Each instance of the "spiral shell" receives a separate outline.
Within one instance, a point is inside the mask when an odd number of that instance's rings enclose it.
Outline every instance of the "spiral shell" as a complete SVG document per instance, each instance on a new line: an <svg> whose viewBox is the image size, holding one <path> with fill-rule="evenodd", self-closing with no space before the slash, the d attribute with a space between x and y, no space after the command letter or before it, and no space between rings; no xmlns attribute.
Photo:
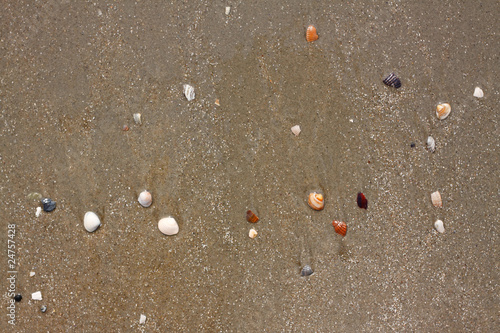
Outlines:
<svg viewBox="0 0 500 333"><path fill-rule="evenodd" d="M309 25L306 32L306 39L309 43L310 42L317 40L319 38L317 34L316 28L312 25Z"/></svg>
<svg viewBox="0 0 500 333"><path fill-rule="evenodd" d="M309 206L315 210L322 210L324 207L324 199L323 195L319 193L314 192L309 194L308 201Z"/></svg>
<svg viewBox="0 0 500 333"><path fill-rule="evenodd" d="M334 225L335 232L343 236L343 237L345 236L347 231L347 227L346 223L339 221L334 220L332 223L333 227Z"/></svg>
<svg viewBox="0 0 500 333"><path fill-rule="evenodd" d="M401 82L399 78L393 73L392 73L384 79L383 82L385 84L388 86L392 86L396 88L397 89L401 87Z"/></svg>
<svg viewBox="0 0 500 333"><path fill-rule="evenodd" d="M436 115L438 119L442 120L448 117L451 111L451 108L450 104L446 103L441 103L443 104L439 104L436 109Z"/></svg>
<svg viewBox="0 0 500 333"><path fill-rule="evenodd" d="M259 218L250 210L249 209L246 213L246 218L248 222L255 223L259 221Z"/></svg>
<svg viewBox="0 0 500 333"><path fill-rule="evenodd" d="M442 200L441 196L439 191L438 191L431 193L431 200L434 206L437 207L443 207Z"/></svg>
<svg viewBox="0 0 500 333"><path fill-rule="evenodd" d="M141 203L139 204L146 208L152 205L152 197L151 193L145 190L146 191L141 192L138 198L138 202Z"/></svg>

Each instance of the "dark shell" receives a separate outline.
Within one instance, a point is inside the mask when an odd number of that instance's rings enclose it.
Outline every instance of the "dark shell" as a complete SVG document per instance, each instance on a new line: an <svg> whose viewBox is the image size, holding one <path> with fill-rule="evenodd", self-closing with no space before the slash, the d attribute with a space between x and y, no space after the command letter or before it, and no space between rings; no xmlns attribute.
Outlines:
<svg viewBox="0 0 500 333"><path fill-rule="evenodd" d="M362 208L367 209L368 205L368 202L364 194L360 192L357 195L357 203L360 208Z"/></svg>
<svg viewBox="0 0 500 333"><path fill-rule="evenodd" d="M259 219L251 210L248 210L246 214L246 218L248 222L255 223L260 220Z"/></svg>
<svg viewBox="0 0 500 333"><path fill-rule="evenodd" d="M22 296L21 294L17 294L14 296L14 300L17 302L20 302L22 300Z"/></svg>
<svg viewBox="0 0 500 333"><path fill-rule="evenodd" d="M401 87L401 82L399 78L393 73L390 74L390 75L386 77L383 81L384 84L395 87L397 89Z"/></svg>
<svg viewBox="0 0 500 333"><path fill-rule="evenodd" d="M43 307L42 305L40 309L42 313L45 313L47 310L47 306L43 305Z"/></svg>
<svg viewBox="0 0 500 333"><path fill-rule="evenodd" d="M312 269L309 265L305 265L302 270L301 272L301 276L309 276L313 274L314 273Z"/></svg>
<svg viewBox="0 0 500 333"><path fill-rule="evenodd" d="M56 202L52 200L49 198L45 198L41 200L42 206L43 204L43 209L45 212L49 212L53 211L56 207Z"/></svg>

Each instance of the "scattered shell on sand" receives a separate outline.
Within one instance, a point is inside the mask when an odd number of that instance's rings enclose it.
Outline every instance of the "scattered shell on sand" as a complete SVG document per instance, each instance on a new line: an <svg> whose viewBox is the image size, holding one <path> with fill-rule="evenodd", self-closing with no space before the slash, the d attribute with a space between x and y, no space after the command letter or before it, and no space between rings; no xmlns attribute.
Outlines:
<svg viewBox="0 0 500 333"><path fill-rule="evenodd" d="M310 42L317 40L319 38L317 34L316 28L312 25L309 25L306 32L306 39L309 43Z"/></svg>
<svg viewBox="0 0 500 333"><path fill-rule="evenodd" d="M152 197L151 193L146 190L145 190L141 192L138 198L138 201L142 206L147 208L147 207L151 206L152 202Z"/></svg>
<svg viewBox="0 0 500 333"><path fill-rule="evenodd" d="M442 120L448 117L451 111L451 108L450 104L446 103L441 103L443 104L439 104L436 109L436 115L438 119Z"/></svg>
<svg viewBox="0 0 500 333"><path fill-rule="evenodd" d="M479 98L483 98L484 96L483 90L481 88L477 87L476 86L473 94L473 96Z"/></svg>
<svg viewBox="0 0 500 333"><path fill-rule="evenodd" d="M194 87L190 86L192 85L184 84L183 86L183 90L184 94L188 101L190 101L194 99L195 98L195 94Z"/></svg>
<svg viewBox="0 0 500 333"><path fill-rule="evenodd" d="M312 269L309 265L305 265L301 271L301 276L309 276L313 274L314 273Z"/></svg>
<svg viewBox="0 0 500 333"><path fill-rule="evenodd" d="M215 105L220 106L220 102L219 99L216 99L215 101Z"/></svg>
<svg viewBox="0 0 500 333"><path fill-rule="evenodd" d="M315 210L322 210L324 207L324 199L323 195L315 192L309 194L308 201L309 206Z"/></svg>
<svg viewBox="0 0 500 333"><path fill-rule="evenodd" d="M440 233L444 233L445 229L444 228L443 221L439 220L437 220L434 224L435 229Z"/></svg>
<svg viewBox="0 0 500 333"><path fill-rule="evenodd" d="M44 313L47 311L47 306L43 305L44 306L41 306L40 310L43 314Z"/></svg>
<svg viewBox="0 0 500 333"><path fill-rule="evenodd" d="M435 146L436 146L434 138L431 136L430 135L427 139L427 149L431 152L433 153L435 150Z"/></svg>
<svg viewBox="0 0 500 333"><path fill-rule="evenodd" d="M165 217L167 218L162 218L158 223L158 227L161 232L166 235L176 235L179 231L179 227L176 221L173 217Z"/></svg>
<svg viewBox="0 0 500 333"><path fill-rule="evenodd" d="M49 198L45 198L41 200L42 205L45 212L49 212L53 211L56 207L56 202L52 200Z"/></svg>
<svg viewBox="0 0 500 333"><path fill-rule="evenodd" d="M230 6L226 6L225 9L225 15L229 15L230 13L231 7Z"/></svg>
<svg viewBox="0 0 500 333"><path fill-rule="evenodd" d="M139 113L134 113L133 116L134 121L137 125L141 125L142 123L141 114Z"/></svg>
<svg viewBox="0 0 500 333"><path fill-rule="evenodd" d="M35 212L36 217L39 217L41 215L42 209L41 207L37 207L36 210L36 214Z"/></svg>
<svg viewBox="0 0 500 333"><path fill-rule="evenodd" d="M294 135L297 136L300 134L301 130L299 125L296 125L292 127L291 130Z"/></svg>
<svg viewBox="0 0 500 333"><path fill-rule="evenodd" d="M145 324L146 320L147 319L145 315L141 314L140 317L139 324Z"/></svg>
<svg viewBox="0 0 500 333"><path fill-rule="evenodd" d="M94 232L101 224L99 217L93 212L89 212L91 211L87 212L86 213L84 217L84 225L85 229L89 232Z"/></svg>
<svg viewBox="0 0 500 333"><path fill-rule="evenodd" d="M250 229L249 233L249 237L253 239L256 237L257 237L258 234L256 230L254 229Z"/></svg>
<svg viewBox="0 0 500 333"><path fill-rule="evenodd" d="M393 73L392 73L384 79L383 82L385 84L388 86L392 86L396 88L397 89L401 87L401 82L399 78Z"/></svg>
<svg viewBox="0 0 500 333"><path fill-rule="evenodd" d="M34 275L37 274L33 271L30 272L30 277L36 276Z"/></svg>
<svg viewBox="0 0 500 333"><path fill-rule="evenodd" d="M32 293L32 299L35 300L42 300L42 295L40 291L36 291L38 292Z"/></svg>
<svg viewBox="0 0 500 333"><path fill-rule="evenodd" d="M332 223L333 227L334 225L335 232L343 236L343 237L346 236L347 228L347 227L346 223L339 221L335 221L335 219Z"/></svg>
<svg viewBox="0 0 500 333"><path fill-rule="evenodd" d="M368 201L365 195L361 192L360 191L357 195L357 201L358 207L363 209L367 209L368 205Z"/></svg>
<svg viewBox="0 0 500 333"><path fill-rule="evenodd" d="M437 207L443 207L442 200L441 196L439 191L438 191L431 193L431 200L434 206Z"/></svg>
<svg viewBox="0 0 500 333"><path fill-rule="evenodd" d="M248 222L255 223L259 221L259 219L256 215L255 213L254 213L250 210L249 209L246 213L246 218Z"/></svg>

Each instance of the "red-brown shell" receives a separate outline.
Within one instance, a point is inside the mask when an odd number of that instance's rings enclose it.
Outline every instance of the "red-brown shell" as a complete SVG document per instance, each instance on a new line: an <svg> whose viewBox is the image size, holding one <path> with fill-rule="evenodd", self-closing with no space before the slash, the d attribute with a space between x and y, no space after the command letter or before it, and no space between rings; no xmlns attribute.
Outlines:
<svg viewBox="0 0 500 333"><path fill-rule="evenodd" d="M316 28L314 26L310 25L311 26L308 26L306 33L306 39L309 43L310 42L317 40L319 38L317 34Z"/></svg>
<svg viewBox="0 0 500 333"><path fill-rule="evenodd" d="M255 223L260 220L259 219L251 210L248 210L246 214L246 218L248 222Z"/></svg>
<svg viewBox="0 0 500 333"><path fill-rule="evenodd" d="M357 195L357 203L360 208L362 208L367 209L368 203L368 202L364 194L360 192Z"/></svg>
<svg viewBox="0 0 500 333"><path fill-rule="evenodd" d="M336 232L344 237L345 236L347 231L347 227L346 223L339 221L335 221L335 219L332 223Z"/></svg>

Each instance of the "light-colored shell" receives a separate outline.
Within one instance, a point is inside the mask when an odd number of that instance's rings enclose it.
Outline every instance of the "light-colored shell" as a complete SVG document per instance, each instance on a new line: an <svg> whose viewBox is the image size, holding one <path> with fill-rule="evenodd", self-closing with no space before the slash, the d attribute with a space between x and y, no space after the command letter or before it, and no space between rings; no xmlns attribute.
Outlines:
<svg viewBox="0 0 500 333"><path fill-rule="evenodd" d="M447 103L441 103L443 104L439 104L436 109L436 115L438 118L438 119L442 120L448 117L451 111L451 106Z"/></svg>
<svg viewBox="0 0 500 333"><path fill-rule="evenodd" d="M310 207L316 210L322 210L324 207L324 199L323 195L315 192L311 193L310 192L308 199L308 203Z"/></svg>
<svg viewBox="0 0 500 333"><path fill-rule="evenodd" d="M89 232L94 232L101 224L101 222L98 216L93 212L86 212L85 216L84 217L84 225L85 229Z"/></svg>
<svg viewBox="0 0 500 333"><path fill-rule="evenodd" d="M301 276L309 276L313 274L314 273L312 269L309 265L305 265L301 271Z"/></svg>
<svg viewBox="0 0 500 333"><path fill-rule="evenodd" d="M194 99L195 98L195 94L194 87L190 86L192 85L184 84L183 86L183 90L184 94L188 101L190 101Z"/></svg>
<svg viewBox="0 0 500 333"><path fill-rule="evenodd" d="M434 138L431 136L430 135L427 139L427 148L430 152L434 152L435 150L435 144L436 146Z"/></svg>
<svg viewBox="0 0 500 333"><path fill-rule="evenodd" d="M41 207L37 207L36 210L36 214L35 212L36 217L39 217L41 215L42 209Z"/></svg>
<svg viewBox="0 0 500 333"><path fill-rule="evenodd" d="M477 87L475 87L475 90L473 94L474 97L481 98L485 95L484 94L481 88Z"/></svg>
<svg viewBox="0 0 500 333"><path fill-rule="evenodd" d="M442 200L441 196L439 191L438 191L431 193L431 200L434 206L437 207L443 207Z"/></svg>
<svg viewBox="0 0 500 333"><path fill-rule="evenodd" d="M133 116L134 121L137 125L141 125L142 124L141 115L140 113L134 113Z"/></svg>
<svg viewBox="0 0 500 333"><path fill-rule="evenodd" d="M443 221L439 220L437 220L434 224L435 229L440 233L444 233L445 229L444 228Z"/></svg>
<svg viewBox="0 0 500 333"><path fill-rule="evenodd" d="M254 229L250 229L249 233L249 237L253 239L256 237L257 237L258 234L256 230Z"/></svg>
<svg viewBox="0 0 500 333"><path fill-rule="evenodd" d="M145 315L141 314L140 317L139 324L145 324L147 317Z"/></svg>
<svg viewBox="0 0 500 333"><path fill-rule="evenodd" d="M161 232L166 235L176 235L179 231L179 227L175 219L171 217L165 217L167 218L162 218L158 223L158 227Z"/></svg>
<svg viewBox="0 0 500 333"><path fill-rule="evenodd" d="M310 42L317 40L319 38L317 34L316 28L314 26L310 25L311 26L308 26L306 33L306 39L309 43Z"/></svg>
<svg viewBox="0 0 500 333"><path fill-rule="evenodd" d="M32 293L32 300L42 300L42 295L40 291L36 291L38 292Z"/></svg>
<svg viewBox="0 0 500 333"><path fill-rule="evenodd" d="M225 14L228 15L230 14L231 7L230 6L226 6L225 9Z"/></svg>
<svg viewBox="0 0 500 333"><path fill-rule="evenodd" d="M300 134L301 130L299 125L296 125L292 127L291 130L294 135L297 136Z"/></svg>
<svg viewBox="0 0 500 333"><path fill-rule="evenodd" d="M151 193L145 190L146 191L141 192L138 198L138 201L142 206L147 208L147 207L151 206L152 202L152 197Z"/></svg>

